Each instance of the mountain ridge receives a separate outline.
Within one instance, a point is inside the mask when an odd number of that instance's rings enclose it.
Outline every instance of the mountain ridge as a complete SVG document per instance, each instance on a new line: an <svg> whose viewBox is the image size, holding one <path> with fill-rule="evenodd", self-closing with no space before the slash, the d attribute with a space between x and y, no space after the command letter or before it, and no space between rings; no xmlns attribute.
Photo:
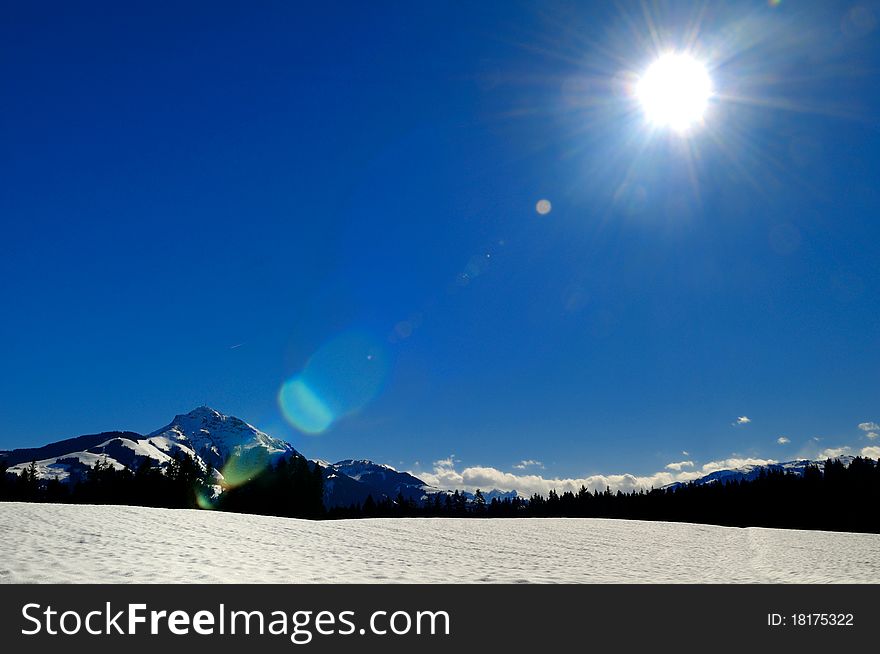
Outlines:
<svg viewBox="0 0 880 654"><path fill-rule="evenodd" d="M728 483L734 481L751 481L758 478L762 473L775 472L785 472L803 476L805 469L809 466L814 466L823 471L826 459L795 459L789 461L759 464L751 464L734 468L717 470L692 480L686 481L677 481L662 487L666 489L676 489L688 484L703 485L714 483ZM849 465L855 457L848 455L843 455L829 458L841 461L845 465Z"/></svg>
<svg viewBox="0 0 880 654"><path fill-rule="evenodd" d="M17 474L34 460L38 477L46 479L56 478L63 482L77 482L99 459L116 468L136 468L145 458L162 468L179 454L189 455L205 469L213 469L219 487L227 481L238 483L241 479L225 479L237 473L224 468L233 456L246 463L236 467L251 471L259 469L281 457L303 456L291 443L269 435L237 417L224 414L208 406L200 406L187 413L178 414L167 424L145 435L129 431L109 431L66 439L35 448L23 448L0 452L0 457L9 466L8 473ZM376 502L387 496L393 500L401 495L408 501L421 502L431 493L446 492L430 486L413 475L367 459L344 459L334 463L308 459L310 465L322 467L325 484L325 503L328 507L361 504L371 495Z"/></svg>

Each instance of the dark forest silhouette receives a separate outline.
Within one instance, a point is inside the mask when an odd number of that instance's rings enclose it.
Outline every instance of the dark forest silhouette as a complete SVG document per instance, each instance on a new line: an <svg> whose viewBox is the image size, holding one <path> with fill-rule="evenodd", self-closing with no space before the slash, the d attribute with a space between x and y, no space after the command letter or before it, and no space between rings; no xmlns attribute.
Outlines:
<svg viewBox="0 0 880 654"><path fill-rule="evenodd" d="M213 498L215 481L212 468L204 469L189 455L180 452L162 469L150 460L145 458L136 469L117 469L102 457L72 482L62 482L55 478L40 480L33 462L18 475L7 474L4 462L0 461L0 499L9 501L58 502L80 504L115 504L170 508L213 508L238 512L290 517L316 518L324 515L323 496L323 480L320 467L309 463L301 455L283 458L254 474L246 483L225 489L217 499Z"/></svg>
<svg viewBox="0 0 880 654"><path fill-rule="evenodd" d="M822 467L809 465L802 475L778 470L762 471L755 480L736 480L630 492L590 491L583 487L577 492L537 494L526 500L520 498L486 501L479 489L471 500L461 493L436 493L417 503L402 496L374 498L370 495L363 504L325 509L323 502L323 468L299 456L282 459L262 469L245 483L226 489L218 498L212 499L213 472L202 468L188 455L180 454L162 469L146 459L137 469L117 469L101 459L74 483L38 479L35 463L13 476L0 460L0 500L100 504L119 504L174 508L209 508L244 513L307 518L435 517L478 517L499 518L522 517L588 517L689 522L742 527L752 526L880 533L880 463L857 456L848 466L829 458Z"/></svg>

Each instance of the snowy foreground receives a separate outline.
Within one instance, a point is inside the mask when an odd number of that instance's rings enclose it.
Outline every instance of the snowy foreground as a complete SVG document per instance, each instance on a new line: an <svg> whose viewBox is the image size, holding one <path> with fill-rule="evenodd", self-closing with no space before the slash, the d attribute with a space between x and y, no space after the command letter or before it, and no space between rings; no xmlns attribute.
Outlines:
<svg viewBox="0 0 880 654"><path fill-rule="evenodd" d="M0 503L0 582L281 582L411 582L683 582L880 582L880 535L762 529L742 529L689 524L593 519L385 519L318 522L214 512L135 507Z"/></svg>

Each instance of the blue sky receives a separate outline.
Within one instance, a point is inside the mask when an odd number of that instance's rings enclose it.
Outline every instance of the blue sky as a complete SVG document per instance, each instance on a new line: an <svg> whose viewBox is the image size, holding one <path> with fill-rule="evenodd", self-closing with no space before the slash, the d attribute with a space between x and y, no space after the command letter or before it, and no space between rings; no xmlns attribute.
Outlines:
<svg viewBox="0 0 880 654"><path fill-rule="evenodd" d="M563 478L618 471L646 475L684 459L699 466L731 457L785 459L831 447L870 447L866 424L880 419L880 268L877 264L880 152L880 5L876 2L757 2L641 6L636 3L249 3L4 3L0 16L1 138L0 341L0 447L26 446L114 428L148 432L202 403L238 416L320 458L366 457L416 471L485 466ZM702 124L684 136L648 126L630 88L653 58L666 50L688 50L707 65L716 91ZM326 411L306 418L279 407L279 389L299 379ZM545 215L535 210L542 198L553 206Z"/></svg>

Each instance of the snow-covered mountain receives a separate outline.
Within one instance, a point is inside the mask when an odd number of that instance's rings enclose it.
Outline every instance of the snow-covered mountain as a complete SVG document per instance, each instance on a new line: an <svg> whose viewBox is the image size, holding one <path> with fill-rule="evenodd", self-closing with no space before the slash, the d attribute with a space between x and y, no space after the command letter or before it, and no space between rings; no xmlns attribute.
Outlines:
<svg viewBox="0 0 880 654"><path fill-rule="evenodd" d="M60 441L45 446L34 448L22 448L10 451L0 451L0 459L4 460L8 465L13 466L18 464L55 458L73 452L84 451L116 438L135 440L143 437L136 433L115 431L81 436Z"/></svg>
<svg viewBox="0 0 880 654"><path fill-rule="evenodd" d="M171 423L153 432L146 437L148 443L162 451L173 456L175 452L182 451L216 468L220 468L232 455L243 456L257 453L274 458L299 454L288 442L270 436L238 418L225 415L209 407L202 406L186 414L175 416Z"/></svg>
<svg viewBox="0 0 880 654"><path fill-rule="evenodd" d="M35 460L38 477L73 483L100 459L119 469L124 467L135 468L146 459L161 467L166 465L179 453L189 455L204 468L212 467L218 483L242 481L232 477L258 469L282 457L301 455L290 443L270 436L239 418L225 415L209 407L201 406L188 413L175 416L170 423L146 435L129 432L107 432L63 440L38 448L26 448L0 453L0 457L6 461L10 473L17 474ZM393 500L400 494L412 501L420 501L430 493L442 492L410 474L367 460L344 460L333 464L312 459L311 464L322 467L325 481L325 503L328 507L361 504L371 495L376 502L387 496ZM236 466L225 466L231 460L235 461Z"/></svg>
<svg viewBox="0 0 880 654"><path fill-rule="evenodd" d="M38 477L46 479L56 478L63 482L72 482L84 475L88 468L94 465L97 461L102 460L119 469L126 466L134 467L145 458L151 459L160 466L164 466L171 458L168 453L157 448L145 441L142 435L131 432L106 432L98 434L76 437L41 447L12 450L3 456L9 466L8 472L18 474L34 460Z"/></svg>
<svg viewBox="0 0 880 654"><path fill-rule="evenodd" d="M265 461L280 457L298 454L290 444L271 437L238 418L226 416L211 408L202 406L188 413L176 416L169 424L145 436L132 432L109 432L64 440L39 448L14 450L6 454L9 471L15 473L35 461L39 477L47 478L57 477L61 482L74 480L101 458L117 468L128 467L133 468L146 458L163 467L178 453L184 453L192 457L204 467L210 466L220 470L225 462L233 455L247 458L256 456ZM222 472L217 472L218 482L223 480Z"/></svg>
<svg viewBox="0 0 880 654"><path fill-rule="evenodd" d="M750 481L758 478L762 472L785 472L802 475L807 467L816 466L820 471L824 469L825 459L820 460L800 459L791 461L760 465L748 465L736 468L715 471L692 481L696 485L702 485L716 483L727 483L733 481ZM846 466L854 459L852 456L834 457ZM676 489L686 484L682 482L675 482L664 487L670 489Z"/></svg>

